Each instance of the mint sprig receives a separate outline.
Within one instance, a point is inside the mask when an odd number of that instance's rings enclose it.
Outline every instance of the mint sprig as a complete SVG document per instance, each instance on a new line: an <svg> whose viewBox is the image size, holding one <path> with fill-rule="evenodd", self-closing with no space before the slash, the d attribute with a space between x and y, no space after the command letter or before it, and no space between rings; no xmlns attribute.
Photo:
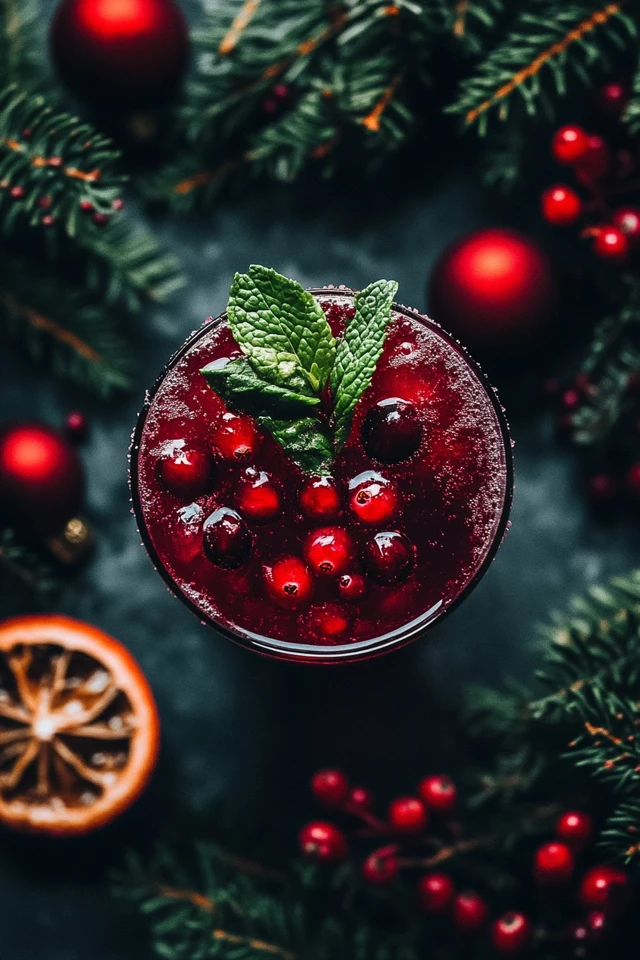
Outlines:
<svg viewBox="0 0 640 960"><path fill-rule="evenodd" d="M395 281L377 281L355 296L355 316L347 325L343 336L335 339L319 302L299 284L265 267L252 265L246 274L236 274L231 287L228 314L231 330L244 356L239 359L213 362L201 370L209 384L229 405L252 414L274 437L303 471L313 474L329 473L333 459L348 440L355 408L360 398L370 384L383 347L397 285ZM332 413L321 420L318 415L321 405L326 415L328 398L332 405Z"/></svg>

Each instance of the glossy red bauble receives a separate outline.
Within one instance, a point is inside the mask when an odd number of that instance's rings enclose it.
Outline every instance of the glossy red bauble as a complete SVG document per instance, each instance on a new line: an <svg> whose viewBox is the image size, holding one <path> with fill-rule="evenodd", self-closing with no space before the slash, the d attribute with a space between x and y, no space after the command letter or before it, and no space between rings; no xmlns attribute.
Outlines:
<svg viewBox="0 0 640 960"><path fill-rule="evenodd" d="M388 813L388 820L391 827L395 832L410 834L420 833L426 825L428 820L428 815L424 805L420 799L412 797L398 797L390 803Z"/></svg>
<svg viewBox="0 0 640 960"><path fill-rule="evenodd" d="M312 791L314 796L319 802L328 807L340 807L349 796L349 784L348 779L342 771L334 769L325 769L317 772L312 779Z"/></svg>
<svg viewBox="0 0 640 960"><path fill-rule="evenodd" d="M316 821L306 824L299 833L299 844L301 852L308 857L326 863L337 863L343 861L348 853L348 847L346 839L341 830L332 823L320 821Z"/></svg>
<svg viewBox="0 0 640 960"><path fill-rule="evenodd" d="M454 782L450 777L442 775L435 775L423 779L418 786L418 792L428 809L445 814L451 813L457 804L457 790Z"/></svg>
<svg viewBox="0 0 640 960"><path fill-rule="evenodd" d="M606 865L593 867L584 877L580 887L580 901L584 907L595 909L600 909L621 906L626 897L629 881L627 874L618 868Z"/></svg>
<svg viewBox="0 0 640 960"><path fill-rule="evenodd" d="M593 821L589 814L579 811L568 811L560 816L556 824L556 836L569 847L576 851L583 849L592 837L593 831Z"/></svg>
<svg viewBox="0 0 640 960"><path fill-rule="evenodd" d="M614 226L605 225L596 234L593 245L594 252L599 259L616 263L622 263L626 261L629 253L630 245L628 237L623 231Z"/></svg>
<svg viewBox="0 0 640 960"><path fill-rule="evenodd" d="M545 253L532 239L509 229L492 228L480 230L460 239L442 254L434 269L430 282L429 299L433 318L467 345L486 350L489 346L507 348L512 352L526 352L528 346L535 342L552 323L557 308L558 296L556 278L550 261Z"/></svg>
<svg viewBox="0 0 640 960"><path fill-rule="evenodd" d="M463 891L456 896L453 905L453 918L456 929L462 933L471 934L480 930L486 922L488 914L488 906L484 898L475 892Z"/></svg>
<svg viewBox="0 0 640 960"><path fill-rule="evenodd" d="M499 918L492 926L491 936L494 947L500 953L504 955L513 955L521 952L529 942L532 932L532 926L530 921L524 914L517 912L510 912Z"/></svg>
<svg viewBox="0 0 640 960"><path fill-rule="evenodd" d="M582 211L582 202L574 190L567 186L561 184L547 188L542 195L542 212L545 219L551 224L558 226L565 226L573 224L580 218Z"/></svg>
<svg viewBox="0 0 640 960"><path fill-rule="evenodd" d="M534 875L539 884L547 884L564 883L571 878L574 868L574 857L568 846L563 843L553 841L539 847L534 858Z"/></svg>
<svg viewBox="0 0 640 960"><path fill-rule="evenodd" d="M50 41L53 59L60 76L73 92L81 98L102 106L124 108L128 111L161 104L174 92L186 66L189 46L187 26L179 5L173 0L62 0L53 19Z"/></svg>
<svg viewBox="0 0 640 960"><path fill-rule="evenodd" d="M66 523L81 507L84 491L84 473L82 463L77 452L63 436L49 427L35 423L18 423L4 426L0 431L0 515L13 525L19 526L38 536L49 536L60 532Z"/></svg>
<svg viewBox="0 0 640 960"><path fill-rule="evenodd" d="M455 886L452 879L446 874L433 872L425 875L418 881L417 892L418 903L421 910L432 914L441 913L448 909L452 902L455 895Z"/></svg>
<svg viewBox="0 0 640 960"><path fill-rule="evenodd" d="M568 125L559 129L553 137L552 146L552 152L555 160L559 163L564 165L573 166L583 159L589 147L589 136L581 127L574 125Z"/></svg>

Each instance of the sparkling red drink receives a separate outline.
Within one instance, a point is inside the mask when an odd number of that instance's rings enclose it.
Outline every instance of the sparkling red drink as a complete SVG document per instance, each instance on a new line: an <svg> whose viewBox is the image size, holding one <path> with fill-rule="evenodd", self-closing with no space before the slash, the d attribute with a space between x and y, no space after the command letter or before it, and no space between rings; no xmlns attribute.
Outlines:
<svg viewBox="0 0 640 960"><path fill-rule="evenodd" d="M333 463L331 477L308 478L270 435L262 431L248 415L230 410L199 372L207 365L241 356L224 314L192 335L173 357L146 400L135 430L131 456L131 486L136 519L147 551L170 588L203 620L231 639L260 652L285 659L321 662L356 660L400 646L432 626L478 583L494 556L506 529L513 485L511 447L504 412L484 376L459 345L431 320L396 304L372 382L356 406L350 438ZM312 290L337 337L353 314L353 293L344 288Z"/></svg>

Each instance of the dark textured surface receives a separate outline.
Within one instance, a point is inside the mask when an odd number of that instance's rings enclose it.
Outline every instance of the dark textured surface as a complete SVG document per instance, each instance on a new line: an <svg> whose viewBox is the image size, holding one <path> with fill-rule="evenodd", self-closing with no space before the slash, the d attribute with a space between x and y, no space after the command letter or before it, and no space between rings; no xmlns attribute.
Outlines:
<svg viewBox="0 0 640 960"><path fill-rule="evenodd" d="M410 791L420 773L452 763L446 752L446 710L460 684L473 679L495 680L506 672L526 675L534 662L535 621L591 582L634 565L637 558L637 531L624 519L605 526L589 515L578 486L575 458L556 443L548 413L527 413L526 377L516 390L508 381L509 363L495 377L508 404L516 446L516 488L512 530L486 578L464 605L425 639L387 658L352 667L311 668L266 661L215 637L165 590L139 543L129 506L126 476L127 444L143 392L185 335L224 306L233 271L260 261L309 285L343 282L358 289L379 276L398 279L400 301L423 309L425 281L437 254L453 237L480 224L505 222L468 173L413 178L411 186L398 186L383 205L360 184L318 190L269 188L222 206L207 223L159 221L154 227L183 260L190 283L171 303L140 318L134 397L115 409L90 404L91 436L83 451L89 486L87 513L97 529L95 560L70 584L62 603L67 612L94 622L125 642L137 657L155 689L164 726L161 764L151 789L137 808L100 836L83 841L53 843L0 834L0 959L12 960L147 960L143 934L122 907L108 898L103 868L118 862L120 844L154 836L184 802L212 811L219 802L247 819L258 813L288 842L311 809L306 792L307 776L321 763L339 763L357 780L378 787L385 802L392 788ZM11 353L0 359L1 418L34 418L57 424L77 400Z"/></svg>

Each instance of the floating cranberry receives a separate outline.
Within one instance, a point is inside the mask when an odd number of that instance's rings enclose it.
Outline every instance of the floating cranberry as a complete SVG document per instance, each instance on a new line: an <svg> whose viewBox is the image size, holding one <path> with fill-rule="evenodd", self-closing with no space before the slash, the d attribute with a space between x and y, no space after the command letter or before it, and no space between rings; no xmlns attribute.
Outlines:
<svg viewBox="0 0 640 960"><path fill-rule="evenodd" d="M625 900L629 881L626 873L618 868L606 865L593 867L584 877L580 887L580 901L586 908L607 908L619 906Z"/></svg>
<svg viewBox="0 0 640 960"><path fill-rule="evenodd" d="M346 571L353 557L354 551L352 539L344 528L336 526L331 526L318 529L310 534L305 541L304 548L305 556L313 572L320 576L338 576Z"/></svg>
<svg viewBox="0 0 640 960"><path fill-rule="evenodd" d="M338 590L341 597L346 600L351 601L357 601L366 593L366 581L361 575L348 573L343 575L339 578L338 585Z"/></svg>
<svg viewBox="0 0 640 960"><path fill-rule="evenodd" d="M457 790L454 782L450 777L443 775L435 775L423 779L418 786L419 794L428 809L445 814L451 813L457 804Z"/></svg>
<svg viewBox="0 0 640 960"><path fill-rule="evenodd" d="M210 453L204 448L186 446L183 440L170 445L170 450L158 460L158 472L160 480L168 490L177 496L188 497L196 497L202 495L210 488L213 471L213 465Z"/></svg>
<svg viewBox="0 0 640 960"><path fill-rule="evenodd" d="M573 850L578 851L584 848L591 838L593 831L593 822L591 817L587 813L578 811L568 811L560 816L556 824L556 835L559 839Z"/></svg>
<svg viewBox="0 0 640 960"><path fill-rule="evenodd" d="M304 484L300 496L300 507L306 517L319 520L335 518L340 508L340 499L335 480L331 477L309 478Z"/></svg>
<svg viewBox="0 0 640 960"><path fill-rule="evenodd" d="M249 468L239 486L237 497L237 505L245 517L257 524L266 523L275 519L280 512L280 494L278 488L267 473Z"/></svg>
<svg viewBox="0 0 640 960"><path fill-rule="evenodd" d="M599 259L615 262L622 262L626 260L629 252L629 240L626 233L614 226L605 225L598 232L594 239L593 248L596 255Z"/></svg>
<svg viewBox="0 0 640 960"><path fill-rule="evenodd" d="M362 875L364 880L368 883L375 886L383 886L391 882L397 877L399 870L398 858L395 853L389 850L375 851L366 858L362 866Z"/></svg>
<svg viewBox="0 0 640 960"><path fill-rule="evenodd" d="M546 221L556 226L564 226L573 224L578 220L582 212L582 202L574 190L567 186L561 185L555 185L544 191L542 195L542 213Z"/></svg>
<svg viewBox="0 0 640 960"><path fill-rule="evenodd" d="M612 221L613 225L626 235L632 244L640 243L640 207L625 207L618 210L613 214Z"/></svg>
<svg viewBox="0 0 640 960"><path fill-rule="evenodd" d="M224 459L245 462L253 459L259 444L259 436L253 421L249 417L235 414L227 411L221 418L212 435L212 443L214 447Z"/></svg>
<svg viewBox="0 0 640 960"><path fill-rule="evenodd" d="M229 569L237 569L245 562L251 552L252 542L251 534L245 522L237 512L227 507L221 507L207 517L203 525L204 541L204 551L209 560L219 566Z"/></svg>
<svg viewBox="0 0 640 960"><path fill-rule="evenodd" d="M396 583L406 578L411 571L414 563L414 548L406 536L398 531L384 531L378 533L364 544L362 555L363 562L375 580L379 583L384 585Z"/></svg>
<svg viewBox="0 0 640 960"><path fill-rule="evenodd" d="M328 602L312 608L304 626L308 630L311 640L323 642L338 642L350 627L350 618L340 605Z"/></svg>
<svg viewBox="0 0 640 960"><path fill-rule="evenodd" d="M392 518L398 511L399 497L395 484L374 471L365 471L349 482L349 506L354 515L362 522L370 524L376 524L383 523Z"/></svg>
<svg viewBox="0 0 640 960"><path fill-rule="evenodd" d="M477 893L470 891L465 891L458 894L455 898L453 906L453 917L456 928L462 933L471 934L475 933L483 927L488 915L488 907L486 901Z"/></svg>
<svg viewBox="0 0 640 960"><path fill-rule="evenodd" d="M552 144L552 153L557 162L564 165L572 166L578 163L585 155L589 146L589 137L581 127L573 125L568 125L559 129L554 136Z"/></svg>
<svg viewBox="0 0 640 960"><path fill-rule="evenodd" d="M568 846L562 843L552 841L539 847L534 858L534 874L537 881L542 884L549 884L564 883L571 878L574 868L574 857Z"/></svg>
<svg viewBox="0 0 640 960"><path fill-rule="evenodd" d="M342 771L334 769L319 770L313 777L311 785L314 798L327 807L340 807L345 801L349 794L349 782L347 777Z"/></svg>
<svg viewBox="0 0 640 960"><path fill-rule="evenodd" d="M333 824L321 821L315 821L305 825L299 833L299 844L302 853L311 858L326 863L335 863L343 861L348 853L347 841L341 830Z"/></svg>
<svg viewBox="0 0 640 960"><path fill-rule="evenodd" d="M413 404L400 398L394 397L379 401L368 413L365 418L362 431L364 447L371 457L384 463L397 463L407 459L415 453L421 443L423 432L423 426Z"/></svg>
<svg viewBox="0 0 640 960"><path fill-rule="evenodd" d="M389 804L388 816L389 824L396 832L407 834L421 833L428 821L428 814L422 801L414 797L398 797Z"/></svg>
<svg viewBox="0 0 640 960"><path fill-rule="evenodd" d="M365 787L353 787L350 792L347 801L347 807L357 811L368 811L372 809L374 801L373 793Z"/></svg>
<svg viewBox="0 0 640 960"><path fill-rule="evenodd" d="M422 911L432 914L442 913L448 909L452 902L455 895L455 886L452 879L448 875L441 873L433 872L425 875L418 880L417 897L419 906Z"/></svg>
<svg viewBox="0 0 640 960"><path fill-rule="evenodd" d="M528 943L532 933L532 926L530 920L522 913L513 911L503 915L492 926L492 941L495 948L500 954L511 955L521 952Z"/></svg>
<svg viewBox="0 0 640 960"><path fill-rule="evenodd" d="M273 565L265 568L265 579L270 595L281 606L287 609L295 609L310 599L312 589L312 579L307 567L301 559L294 557L286 557L276 561Z"/></svg>

